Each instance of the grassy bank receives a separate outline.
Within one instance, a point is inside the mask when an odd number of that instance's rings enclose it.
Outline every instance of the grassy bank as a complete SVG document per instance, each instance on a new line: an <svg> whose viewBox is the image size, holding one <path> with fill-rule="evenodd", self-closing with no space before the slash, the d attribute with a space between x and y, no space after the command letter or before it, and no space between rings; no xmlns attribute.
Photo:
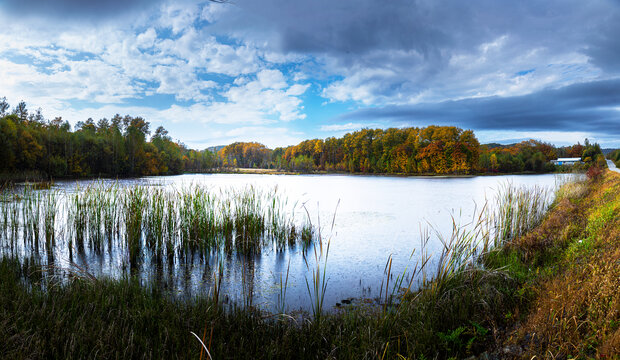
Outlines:
<svg viewBox="0 0 620 360"><path fill-rule="evenodd" d="M505 252L516 254L521 258L519 264L536 265L534 275L529 267L526 277L534 280L526 283L533 296L528 313L523 316L514 330L508 333L505 342L506 346L511 347L522 357L529 359L533 356L552 358L586 358L617 359L620 355L620 174L608 171L603 176L591 182L588 186L574 185L564 189L563 195L555 209L541 226L532 233L518 241Z"/></svg>
<svg viewBox="0 0 620 360"><path fill-rule="evenodd" d="M215 288L211 297L182 301L154 285L145 285L130 277L115 281L76 277L63 285L34 262L3 259L0 263L0 358L208 358L192 331L202 339L213 359L243 358L336 359L396 359L463 358L484 353L484 357L507 358L590 356L611 357L618 352L619 327L620 231L620 176L606 172L601 179L567 185L560 191L551 211L546 213L542 190L507 189L497 201L498 208L483 214L468 230L456 227L450 238L442 238L445 250L430 267L426 256L409 271L429 275L417 291L399 274L390 274L387 265L381 305L360 305L329 313L318 310L318 315L268 314L249 307L243 309L221 304ZM318 266L315 276L330 269Z"/></svg>

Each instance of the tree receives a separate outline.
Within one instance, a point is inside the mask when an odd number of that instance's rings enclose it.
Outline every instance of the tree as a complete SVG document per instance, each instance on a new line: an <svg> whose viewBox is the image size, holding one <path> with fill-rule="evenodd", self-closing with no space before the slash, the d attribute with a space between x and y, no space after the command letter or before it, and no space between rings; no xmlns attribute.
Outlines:
<svg viewBox="0 0 620 360"><path fill-rule="evenodd" d="M4 117L7 113L7 109L8 110L10 106L7 101L6 97L2 97L0 100L0 117Z"/></svg>
<svg viewBox="0 0 620 360"><path fill-rule="evenodd" d="M22 121L26 121L28 117L28 111L26 105L26 104L23 100L18 103L18 104L14 110L13 113L18 116L18 118Z"/></svg>
<svg viewBox="0 0 620 360"><path fill-rule="evenodd" d="M15 115L0 117L0 170L5 171L11 170L15 167L16 157L15 151L17 147L17 127L15 123L17 119Z"/></svg>
<svg viewBox="0 0 620 360"><path fill-rule="evenodd" d="M126 131L125 135L129 159L130 171L130 175L143 175L146 171L146 160L144 148L146 141L146 136L150 134L149 127L149 123L140 117L132 118L130 116L126 116L123 120L126 125Z"/></svg>
<svg viewBox="0 0 620 360"><path fill-rule="evenodd" d="M596 160L596 156L599 154L603 154L599 144L597 143L591 144L587 138L586 137L584 144L584 149L581 157L584 162L590 163Z"/></svg>
<svg viewBox="0 0 620 360"><path fill-rule="evenodd" d="M170 138L168 135L168 131L162 126L159 126L156 130L153 136L153 138L157 139L168 140L169 142Z"/></svg>

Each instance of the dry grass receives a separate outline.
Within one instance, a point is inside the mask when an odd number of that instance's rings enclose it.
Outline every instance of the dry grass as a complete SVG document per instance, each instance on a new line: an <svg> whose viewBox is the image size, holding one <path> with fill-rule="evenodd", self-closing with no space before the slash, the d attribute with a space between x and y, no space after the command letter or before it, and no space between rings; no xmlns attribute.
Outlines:
<svg viewBox="0 0 620 360"><path fill-rule="evenodd" d="M616 359L620 357L620 175L608 171L598 182L590 184L591 190L582 200L563 198L541 227L519 241L527 254L545 247L560 247L564 249L558 261L560 269L556 275L543 279L536 289L536 298L530 314L519 329L513 333L511 342L522 345L525 350L521 358L585 358Z"/></svg>
<svg viewBox="0 0 620 360"><path fill-rule="evenodd" d="M0 357L22 358L197 358L203 348L189 331L199 334L213 358L378 359L466 358L492 348L501 348L494 358L617 358L620 353L620 175L606 173L598 180L564 187L548 215L543 191L509 188L498 200L499 213L488 218L481 215L473 227L461 228L455 221L452 236L443 239L444 247L435 273L412 291L399 275L392 282L390 268L386 265L385 304L381 307L354 307L334 313L322 312L321 298L324 291L326 265L322 262L308 282L308 294L317 305L314 317L300 315L301 322L287 314L275 320L249 305L225 309L219 298L219 282L211 297L185 301L172 299L157 286L145 287L133 278L100 282L71 281L65 286L47 286L40 271L25 271L37 266L8 259L0 263ZM167 224L155 215L153 223L158 228ZM413 269L424 274L424 261ZM278 222L279 212L268 218ZM230 206L231 213L244 213ZM158 238L153 238L153 247L157 248ZM110 314L110 308L121 309Z"/></svg>
<svg viewBox="0 0 620 360"><path fill-rule="evenodd" d="M547 251L554 247L562 247L574 236L580 231L580 225L583 221L581 218L578 207L567 199L563 197L556 205L554 209L540 226L523 236L515 239L508 244L508 247L516 248L524 255L524 261L528 261L542 251Z"/></svg>

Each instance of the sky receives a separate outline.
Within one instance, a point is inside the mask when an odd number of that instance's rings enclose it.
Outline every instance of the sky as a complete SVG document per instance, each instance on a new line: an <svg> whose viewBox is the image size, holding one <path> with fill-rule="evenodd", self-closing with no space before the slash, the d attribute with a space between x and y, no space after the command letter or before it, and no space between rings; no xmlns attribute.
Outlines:
<svg viewBox="0 0 620 360"><path fill-rule="evenodd" d="M292 145L306 139L330 137L365 128L447 125L474 130L480 142L510 143L531 138L566 146L587 138L606 147L620 147L620 0L505 1L489 0L247 0L213 1L183 0L119 0L97 1L69 0L0 0L0 98L4 96L13 107L23 99L31 111L40 107L47 120L59 116L73 124L88 119L112 118L115 114L141 116L151 123L151 130L162 124L172 137L195 149L241 141L258 141L270 147Z"/></svg>

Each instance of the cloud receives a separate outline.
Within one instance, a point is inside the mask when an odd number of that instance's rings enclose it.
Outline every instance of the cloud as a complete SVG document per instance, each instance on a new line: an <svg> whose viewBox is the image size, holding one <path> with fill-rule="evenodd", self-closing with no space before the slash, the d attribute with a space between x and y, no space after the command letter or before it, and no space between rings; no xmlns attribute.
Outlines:
<svg viewBox="0 0 620 360"><path fill-rule="evenodd" d="M600 18L600 31L594 32L588 34L590 40L586 47L585 53L590 56L591 62L605 70L616 73L620 72L620 61L618 61L620 54L620 41L618 41L618 34L620 34L620 10L616 8L611 11Z"/></svg>
<svg viewBox="0 0 620 360"><path fill-rule="evenodd" d="M423 126L432 124L443 125L453 125L476 130L496 130L589 132L601 134L620 134L620 79L614 79L569 85L558 89L545 89L526 95L506 97L497 96L403 106L390 106L354 111L340 117L343 120L364 120L369 121L388 120L394 123L408 124L414 126Z"/></svg>
<svg viewBox="0 0 620 360"><path fill-rule="evenodd" d="M516 2L441 0L395 0L387 2L372 0L240 0L225 5L201 0L109 1L45 0L23 1L0 1L0 23L11 23L0 34L0 96L7 95L13 104L23 98L28 102L83 115L80 109L131 108L157 120L212 129L223 136L231 128L292 127L320 131L347 131L364 124L386 124L378 119L397 125L431 122L472 127L486 131L547 131L558 129L585 134L585 128L617 134L617 79L620 75L620 41L620 3L616 1L530 0ZM150 97L170 99L156 106L139 107L134 104L153 104ZM341 124L324 124L329 117L339 119ZM339 118L334 111L350 111Z"/></svg>
<svg viewBox="0 0 620 360"><path fill-rule="evenodd" d="M620 29L620 7L618 2L602 1L585 2L574 0L499 2L491 0L460 1L456 0L426 1L395 0L388 3L373 0L309 1L266 0L261 1L241 0L235 3L241 11L221 20L221 28L248 42L262 44L276 52L311 56L325 76L337 79L326 86L323 96L334 102L354 101L364 105L406 104L472 97L521 95L537 91L549 86L556 87L613 76L619 69L620 44L616 39ZM537 71L517 77L513 75L533 67Z"/></svg>
<svg viewBox="0 0 620 360"><path fill-rule="evenodd" d="M285 127L251 126L245 126L227 130L220 130L208 132L206 137L192 139L188 144L197 148L202 149L210 146L228 144L235 142L260 142L270 148L281 147L298 144L305 139L304 134L299 132L293 131Z"/></svg>
<svg viewBox="0 0 620 360"><path fill-rule="evenodd" d="M273 69L265 69L257 73L257 80L260 85L263 89L281 89L287 86L284 76L281 71Z"/></svg>
<svg viewBox="0 0 620 360"><path fill-rule="evenodd" d="M345 124L323 125L320 128L321 131L332 132L351 131L360 129L366 126L370 126L368 124L356 123L355 123L350 122Z"/></svg>
<svg viewBox="0 0 620 360"><path fill-rule="evenodd" d="M227 103L214 104L227 118L234 117L246 118L247 120L256 121L260 119L265 122L277 115L278 120L287 122L288 121L304 119L306 116L303 112L302 100L298 96L304 93L307 86L296 84L289 86L285 80L284 76L279 70L272 69L259 71L256 76L256 80L248 81L244 78L237 86L232 86L225 92L220 94L227 99ZM246 113L261 114L252 118L247 117ZM234 112L240 112L239 115Z"/></svg>
<svg viewBox="0 0 620 360"><path fill-rule="evenodd" d="M36 15L55 16L65 18L87 18L90 20L111 17L116 17L120 14L130 13L139 10L143 11L157 5L159 1L147 0L117 0L95 1L73 0L56 0L52 1L44 0L31 0L27 1L19 0L4 0L0 5L0 9L4 10L17 16L32 15Z"/></svg>

